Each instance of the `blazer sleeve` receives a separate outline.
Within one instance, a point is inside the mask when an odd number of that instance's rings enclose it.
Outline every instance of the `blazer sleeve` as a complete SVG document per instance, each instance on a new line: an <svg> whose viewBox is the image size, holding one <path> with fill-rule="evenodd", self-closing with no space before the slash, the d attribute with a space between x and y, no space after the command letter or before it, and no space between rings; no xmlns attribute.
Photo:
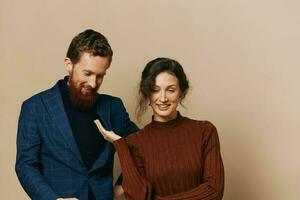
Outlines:
<svg viewBox="0 0 300 200"><path fill-rule="evenodd" d="M121 123L122 127L121 131L122 137L125 137L133 133L138 131L139 129L135 124L135 123L131 121L124 105L121 99L120 98L118 102L119 106L118 105L119 109L120 109L118 113L120 113L121 117Z"/></svg>
<svg viewBox="0 0 300 200"><path fill-rule="evenodd" d="M114 102L116 106L113 107L113 109L118 109L113 111L113 114L117 113L121 116L118 116L118 122L120 122L120 129L114 131L121 135L119 136L125 137L133 133L138 131L140 129L134 124L136 123L132 122L121 99L116 97ZM123 179L122 173L118 178L115 184L116 185L122 185Z"/></svg>
<svg viewBox="0 0 300 200"><path fill-rule="evenodd" d="M18 123L17 140L17 154L15 168L17 175L22 186L27 193L32 199L47 200L52 200L58 198L54 192L44 179L41 173L42 168L40 159L41 153L41 148L42 142L39 136L39 131L37 121L38 116L37 112L34 108L35 104L26 102L22 105Z"/></svg>

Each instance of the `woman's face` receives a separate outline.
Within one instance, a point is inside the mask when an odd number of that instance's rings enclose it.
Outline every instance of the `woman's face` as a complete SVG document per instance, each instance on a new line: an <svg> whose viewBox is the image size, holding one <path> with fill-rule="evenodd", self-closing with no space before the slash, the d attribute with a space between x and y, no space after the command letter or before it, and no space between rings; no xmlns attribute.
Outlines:
<svg viewBox="0 0 300 200"><path fill-rule="evenodd" d="M162 72L156 76L155 81L154 87L153 91L150 96L150 104L153 110L154 118L155 121L166 122L176 118L177 114L177 107L180 102L181 98L181 93L178 80L175 76L167 72Z"/></svg>

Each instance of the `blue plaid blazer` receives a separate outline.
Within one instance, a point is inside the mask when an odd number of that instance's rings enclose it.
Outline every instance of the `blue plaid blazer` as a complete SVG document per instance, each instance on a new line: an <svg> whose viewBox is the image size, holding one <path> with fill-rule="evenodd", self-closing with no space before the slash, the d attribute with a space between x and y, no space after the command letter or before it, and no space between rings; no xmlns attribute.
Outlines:
<svg viewBox="0 0 300 200"><path fill-rule="evenodd" d="M112 173L113 169L114 153L114 148L109 142L105 143L105 147L89 171L86 168L82 159L71 129L64 107L58 84L50 89L36 95L23 102L19 118L17 138L17 147L16 172L22 186L27 193L32 199L43 200L53 200L59 197L76 197L81 200L88 200L88 186L90 186L97 200L109 200L113 199L113 178ZM114 131L122 136L125 136L138 130L137 126L130 120L122 102L119 98L114 97L107 95L99 94L97 105L98 114L107 129Z"/></svg>

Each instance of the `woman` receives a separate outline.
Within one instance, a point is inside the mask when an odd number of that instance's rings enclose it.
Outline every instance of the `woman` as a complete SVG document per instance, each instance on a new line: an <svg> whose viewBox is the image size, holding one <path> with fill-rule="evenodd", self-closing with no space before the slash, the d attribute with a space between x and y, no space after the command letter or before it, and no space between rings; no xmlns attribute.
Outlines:
<svg viewBox="0 0 300 200"><path fill-rule="evenodd" d="M153 111L152 121L138 132L125 138L122 138L113 132L105 130L102 126L99 121L95 122L105 139L113 143L119 156L123 177L123 187L126 199L137 200L149 199L162 200L218 200L222 199L224 186L224 170L220 150L220 146L217 131L213 124L207 121L199 121L190 119L182 116L177 110L178 105L185 97L189 88L189 84L182 67L177 61L166 58L157 58L147 64L143 71L139 89L140 96L138 112L138 118L146 110L148 102Z"/></svg>

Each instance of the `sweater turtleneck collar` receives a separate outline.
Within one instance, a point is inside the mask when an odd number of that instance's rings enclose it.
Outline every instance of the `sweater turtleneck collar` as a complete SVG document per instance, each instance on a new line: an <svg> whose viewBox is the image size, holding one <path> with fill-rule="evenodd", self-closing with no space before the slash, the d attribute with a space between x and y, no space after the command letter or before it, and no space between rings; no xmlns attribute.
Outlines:
<svg viewBox="0 0 300 200"><path fill-rule="evenodd" d="M155 121L154 118L154 116L152 116L152 120L150 124L152 128L167 129L174 128L181 124L182 120L183 122L184 117L182 117L179 111L177 111L177 115L176 118L166 122Z"/></svg>

